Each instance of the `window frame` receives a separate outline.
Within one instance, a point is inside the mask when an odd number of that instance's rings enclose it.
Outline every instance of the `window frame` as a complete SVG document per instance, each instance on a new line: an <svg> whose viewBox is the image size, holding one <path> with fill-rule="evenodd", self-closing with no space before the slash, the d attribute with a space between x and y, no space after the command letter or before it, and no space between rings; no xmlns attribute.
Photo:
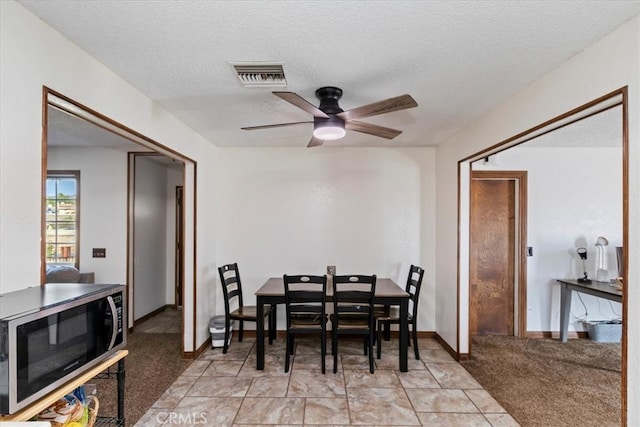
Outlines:
<svg viewBox="0 0 640 427"><path fill-rule="evenodd" d="M80 237L81 199L80 201L81 190L80 185L81 183L79 170L47 170L45 183L44 202L44 252L44 257L45 269L47 266L68 265L72 265L79 270L80 263ZM75 257L74 262L48 262L47 249L48 245L46 228L48 223L52 222L47 219L47 201L49 198L46 190L48 180L58 178L75 179L75 243L73 244ZM56 193L56 201L58 201ZM59 221L53 221L57 223Z"/></svg>

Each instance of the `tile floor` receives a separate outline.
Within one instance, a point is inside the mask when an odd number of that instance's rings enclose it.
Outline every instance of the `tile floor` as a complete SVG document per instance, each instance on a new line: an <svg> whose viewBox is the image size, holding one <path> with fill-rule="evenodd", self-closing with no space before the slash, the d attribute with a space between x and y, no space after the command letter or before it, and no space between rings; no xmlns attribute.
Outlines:
<svg viewBox="0 0 640 427"><path fill-rule="evenodd" d="M243 426L276 425L325 425L342 426L353 425L400 426L421 425L454 427L459 426L515 426L519 425L486 390L433 339L420 340L421 360L415 360L410 352L409 373L398 372L397 341L383 342L382 359L376 361L376 371L373 375L368 372L367 356L362 355L362 341L341 341L338 374L333 374L333 357L327 354L327 372L324 376L320 371L319 344L316 338L298 339L290 373L284 373L284 341L281 337L272 346L266 345L265 368L263 372L255 369L255 339L246 339L240 343L235 336L226 355L219 348L209 349L190 365L187 369L139 421L136 426L170 425Z"/></svg>

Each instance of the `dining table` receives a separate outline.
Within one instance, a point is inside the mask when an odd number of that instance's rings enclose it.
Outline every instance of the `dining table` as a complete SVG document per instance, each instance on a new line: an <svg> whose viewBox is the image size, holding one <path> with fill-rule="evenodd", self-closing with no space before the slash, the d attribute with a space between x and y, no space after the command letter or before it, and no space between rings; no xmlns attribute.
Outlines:
<svg viewBox="0 0 640 427"><path fill-rule="evenodd" d="M377 278L374 299L374 304L389 306L399 306L400 315L399 332L399 371L408 372L408 307L409 295L406 291L390 278ZM283 277L270 277L256 292L256 308L257 312L256 333L256 370L264 370L265 359L264 328L264 305L285 304L285 294ZM333 288L327 285L327 301L332 301Z"/></svg>

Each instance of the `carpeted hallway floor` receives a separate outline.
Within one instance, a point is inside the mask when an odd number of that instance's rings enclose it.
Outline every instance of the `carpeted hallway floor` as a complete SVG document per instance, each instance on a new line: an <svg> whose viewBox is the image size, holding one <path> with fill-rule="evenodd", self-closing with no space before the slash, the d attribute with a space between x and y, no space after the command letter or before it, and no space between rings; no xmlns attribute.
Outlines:
<svg viewBox="0 0 640 427"><path fill-rule="evenodd" d="M523 426L574 426L587 427L620 426L621 370L621 345L595 342L587 339L573 339L564 344L555 339L517 339L513 337L486 336L472 338L472 359L461 363L488 392Z"/></svg>
<svg viewBox="0 0 640 427"><path fill-rule="evenodd" d="M180 318L176 309L168 309L153 318L136 327L134 333L128 335L127 347L129 354L125 360L126 366L125 393L125 416L126 426L132 426L153 404L193 361L182 358L181 333L166 333L174 330L171 325L180 330ZM115 417L117 413L117 393L115 380L95 380L91 382L96 384L97 392L100 401L99 416Z"/></svg>

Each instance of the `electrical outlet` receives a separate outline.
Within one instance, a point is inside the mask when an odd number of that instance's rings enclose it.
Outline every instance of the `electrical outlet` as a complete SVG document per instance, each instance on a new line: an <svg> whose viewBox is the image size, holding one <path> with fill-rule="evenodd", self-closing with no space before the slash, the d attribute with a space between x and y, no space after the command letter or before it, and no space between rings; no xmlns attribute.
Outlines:
<svg viewBox="0 0 640 427"><path fill-rule="evenodd" d="M92 250L93 258L106 258L106 248L93 248Z"/></svg>

